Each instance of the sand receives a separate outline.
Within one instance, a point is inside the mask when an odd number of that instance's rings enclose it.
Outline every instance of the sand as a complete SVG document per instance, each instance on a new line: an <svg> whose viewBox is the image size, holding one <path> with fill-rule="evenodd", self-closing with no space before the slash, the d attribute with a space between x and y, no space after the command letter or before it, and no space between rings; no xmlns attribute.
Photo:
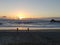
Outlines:
<svg viewBox="0 0 60 45"><path fill-rule="evenodd" d="M18 31L16 30L0 30L0 45L56 45L54 44L60 45L60 29L44 29L40 30L29 30L31 31L23 30L24 31L20 30Z"/></svg>

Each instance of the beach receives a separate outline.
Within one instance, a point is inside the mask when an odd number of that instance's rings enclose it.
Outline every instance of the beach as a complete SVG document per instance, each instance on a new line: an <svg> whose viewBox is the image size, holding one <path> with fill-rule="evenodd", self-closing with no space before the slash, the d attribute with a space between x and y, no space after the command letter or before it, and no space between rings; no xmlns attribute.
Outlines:
<svg viewBox="0 0 60 45"><path fill-rule="evenodd" d="M0 45L60 45L60 0L0 0Z"/></svg>
<svg viewBox="0 0 60 45"><path fill-rule="evenodd" d="M0 45L60 45L60 29L43 29L41 30L28 30L30 31L26 30L17 30L19 31L15 30L0 30Z"/></svg>

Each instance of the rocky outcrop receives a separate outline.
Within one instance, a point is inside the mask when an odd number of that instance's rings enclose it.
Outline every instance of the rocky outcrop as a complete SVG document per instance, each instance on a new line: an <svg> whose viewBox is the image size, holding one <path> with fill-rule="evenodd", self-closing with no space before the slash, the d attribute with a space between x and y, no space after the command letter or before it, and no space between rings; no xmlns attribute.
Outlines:
<svg viewBox="0 0 60 45"><path fill-rule="evenodd" d="M59 20L55 20L53 19L49 22L56 22L60 23L60 21Z"/></svg>

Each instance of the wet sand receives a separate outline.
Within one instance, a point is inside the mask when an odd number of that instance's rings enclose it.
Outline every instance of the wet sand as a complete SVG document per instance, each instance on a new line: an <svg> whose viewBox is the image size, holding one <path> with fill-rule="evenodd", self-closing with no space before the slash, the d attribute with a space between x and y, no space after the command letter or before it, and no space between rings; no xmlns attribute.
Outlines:
<svg viewBox="0 0 60 45"><path fill-rule="evenodd" d="M6 30L0 30L0 32L60 32L60 29L40 29L28 30L23 30L11 29L6 29L8 30L4 29Z"/></svg>
<svg viewBox="0 0 60 45"><path fill-rule="evenodd" d="M40 30L31 30L27 31L29 30L22 30L24 31L21 30L17 30L19 31L15 30L0 30L0 45L60 45L60 29L44 29Z"/></svg>

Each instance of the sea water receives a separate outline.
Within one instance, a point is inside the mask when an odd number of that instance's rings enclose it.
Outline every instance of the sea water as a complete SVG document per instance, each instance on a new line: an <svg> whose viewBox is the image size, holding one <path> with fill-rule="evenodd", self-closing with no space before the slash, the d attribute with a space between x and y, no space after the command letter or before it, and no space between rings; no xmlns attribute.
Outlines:
<svg viewBox="0 0 60 45"><path fill-rule="evenodd" d="M25 20L27 21L23 20L23 23L18 23L19 21L22 22L19 20L17 21L12 20L14 21L8 20L5 21L1 20L0 23L4 23L1 25L0 26L0 30L5 30L6 28L6 30L10 29L14 29L15 30L17 28L19 28L19 30L26 30L28 27L30 30L41 29L60 29L60 23L56 22L50 22L50 20L45 19L41 20L43 19L39 20L38 18L37 20L33 19L35 20ZM29 22L33 22L32 23L28 23ZM16 23L14 22L18 22ZM28 22L26 23L24 22Z"/></svg>

